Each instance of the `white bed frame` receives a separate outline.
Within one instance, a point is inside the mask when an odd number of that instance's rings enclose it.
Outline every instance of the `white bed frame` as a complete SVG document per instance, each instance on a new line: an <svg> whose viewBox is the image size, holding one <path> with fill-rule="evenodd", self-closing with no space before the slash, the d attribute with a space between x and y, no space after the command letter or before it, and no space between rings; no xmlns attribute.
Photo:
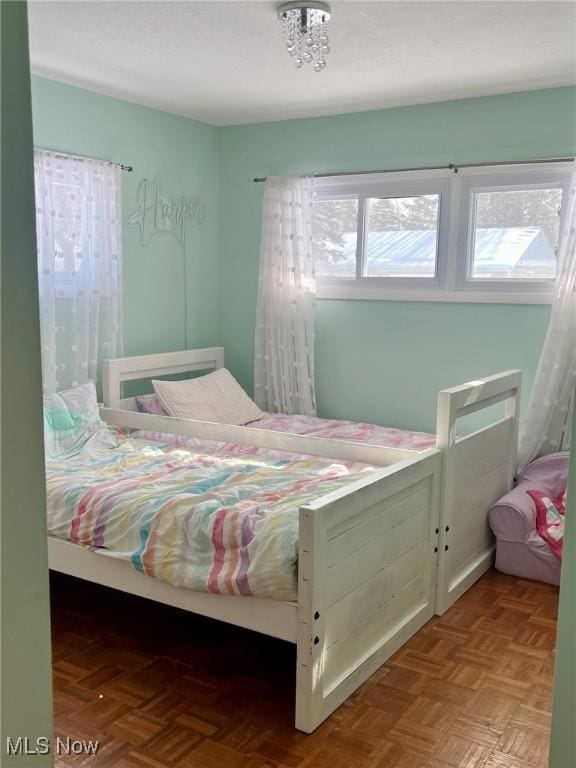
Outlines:
<svg viewBox="0 0 576 768"><path fill-rule="evenodd" d="M177 373L215 369L223 366L223 349L217 348L107 361L104 370L104 395L107 406L100 411L107 423L128 427L369 463L381 467L365 478L300 507L298 601L291 603L258 598L199 593L169 585L134 570L128 565L51 536L49 543L50 565L52 569L286 640L297 645L295 728L310 733L325 719L418 629L434 615L445 611L492 563L494 545L486 523L489 506L512 485L515 462L520 372L511 371L439 393L437 447L421 453L341 441L136 413L133 398L122 398L121 385L126 381ZM461 416L505 400L505 417L465 438L456 438L455 422Z"/></svg>

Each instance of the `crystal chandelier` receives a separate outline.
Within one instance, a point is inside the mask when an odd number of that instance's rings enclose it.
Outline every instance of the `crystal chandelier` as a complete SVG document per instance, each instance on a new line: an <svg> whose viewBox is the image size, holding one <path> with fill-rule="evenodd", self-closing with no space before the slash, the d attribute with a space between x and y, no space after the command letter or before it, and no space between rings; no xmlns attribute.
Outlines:
<svg viewBox="0 0 576 768"><path fill-rule="evenodd" d="M330 7L325 3L312 0L303 0L283 3L278 7L278 17L281 23L287 51L294 60L295 67L299 68L306 64L312 64L314 71L321 72L326 66L325 56L330 52L328 33L328 21L330 17Z"/></svg>

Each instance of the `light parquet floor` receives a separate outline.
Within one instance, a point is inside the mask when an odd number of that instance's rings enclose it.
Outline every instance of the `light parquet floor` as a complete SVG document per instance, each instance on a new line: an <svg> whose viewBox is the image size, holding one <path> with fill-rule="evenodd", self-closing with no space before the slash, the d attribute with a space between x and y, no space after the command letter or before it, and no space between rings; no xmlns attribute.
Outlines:
<svg viewBox="0 0 576 768"><path fill-rule="evenodd" d="M62 755L55 760L58 768L285 768L537 768L547 766L558 590L549 586L508 577L491 570L443 616L428 623L314 734L307 736L293 730L295 648L289 644L63 576L52 576L54 693L56 736L100 740L97 756Z"/></svg>

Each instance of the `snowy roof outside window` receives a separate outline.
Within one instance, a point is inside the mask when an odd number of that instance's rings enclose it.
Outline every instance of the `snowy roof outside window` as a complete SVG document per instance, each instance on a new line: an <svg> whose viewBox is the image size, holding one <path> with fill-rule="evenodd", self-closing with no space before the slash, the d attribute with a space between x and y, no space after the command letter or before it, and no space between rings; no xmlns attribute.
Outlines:
<svg viewBox="0 0 576 768"><path fill-rule="evenodd" d="M474 278L535 277L554 277L556 272L556 260L553 248L545 234L539 227L511 227L507 228L477 228L475 234L474 265ZM404 274L430 274L435 268L437 232L433 230L408 230L404 231L375 231L367 233L366 246L366 258L369 276ZM356 256L356 233L344 233L344 245L342 258L337 260L338 272L347 265L354 265Z"/></svg>

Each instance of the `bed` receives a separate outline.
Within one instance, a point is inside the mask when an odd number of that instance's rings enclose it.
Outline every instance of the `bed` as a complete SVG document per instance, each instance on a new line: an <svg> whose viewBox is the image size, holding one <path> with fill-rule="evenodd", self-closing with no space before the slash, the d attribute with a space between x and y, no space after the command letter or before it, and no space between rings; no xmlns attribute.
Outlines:
<svg viewBox="0 0 576 768"><path fill-rule="evenodd" d="M213 370L224 365L221 347L107 361L104 370L105 407L99 411L103 420L120 428L295 454L372 466L373 470L298 506L297 579L295 599L287 600L199 592L156 579L120 560L104 557L86 547L52 536L49 540L50 565L52 569L286 640L297 645L295 725L309 734L435 613L441 614L493 563L494 543L487 522L487 509L513 485L521 372L509 371L439 393L436 446L421 451L263 429L177 419L136 413L133 398L122 398L123 383L169 375ZM456 422L461 416L504 402L505 414L486 427L462 438L456 438Z"/></svg>

